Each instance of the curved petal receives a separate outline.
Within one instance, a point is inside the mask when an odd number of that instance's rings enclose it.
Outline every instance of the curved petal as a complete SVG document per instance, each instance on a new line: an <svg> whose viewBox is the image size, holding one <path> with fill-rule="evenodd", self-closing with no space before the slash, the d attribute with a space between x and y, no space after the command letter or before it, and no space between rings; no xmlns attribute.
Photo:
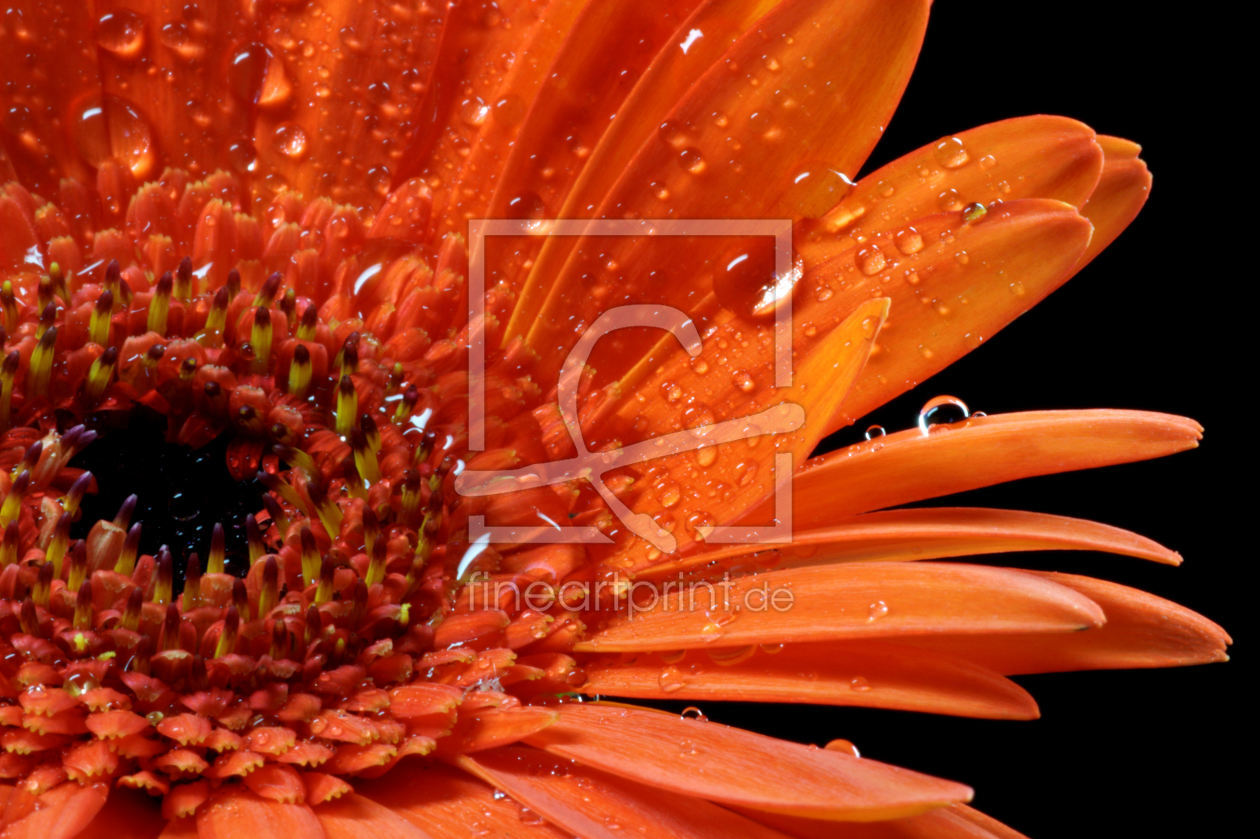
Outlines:
<svg viewBox="0 0 1260 839"><path fill-rule="evenodd" d="M844 835L844 839L1029 839L1022 834L964 804L956 804L909 818L851 826ZM749 816L799 839L835 839L832 826L791 817L750 812Z"/></svg>
<svg viewBox="0 0 1260 839"><path fill-rule="evenodd" d="M504 748L459 761L461 766L543 817L583 839L617 839L629 835L699 839L784 839L782 834L701 799L687 797L635 783L568 760L561 760L538 749Z"/></svg>
<svg viewBox="0 0 1260 839"><path fill-rule="evenodd" d="M6 839L72 839L90 824L105 804L109 791L107 784L97 783L82 786L74 782L66 782L38 796L33 811L8 825L4 832Z"/></svg>
<svg viewBox="0 0 1260 839"><path fill-rule="evenodd" d="M622 660L595 659L583 665L587 680L580 689L583 694L654 699L805 703L874 707L999 719L1031 719L1037 716L1037 705L1025 690L991 670L942 654L926 653L906 645L864 641L856 643L817 643L715 651L641 655Z"/></svg>
<svg viewBox="0 0 1260 839"><path fill-rule="evenodd" d="M873 562L785 569L740 577L715 584L696 583L683 588L666 588L665 595L590 632L574 649L584 652L650 651L937 634L975 634L1072 631L1102 624L1104 612L1087 597L1036 575L1006 569L949 563L877 563Z"/></svg>
<svg viewBox="0 0 1260 839"><path fill-rule="evenodd" d="M1196 447L1202 428L1192 420L1167 414L1118 410L1024 412L975 417L951 426L936 426L925 436L916 427L816 458L794 477L793 512L797 530L826 526L846 516L1024 478L1149 459Z"/></svg>
<svg viewBox="0 0 1260 839"><path fill-rule="evenodd" d="M946 804L970 800L971 790L962 785L834 751L812 748L713 723L682 720L677 715L603 703L563 706L560 720L550 728L530 738L531 745L636 782L721 803L821 819L865 821L913 815ZM678 745L673 749L661 748L666 743Z"/></svg>
<svg viewBox="0 0 1260 839"><path fill-rule="evenodd" d="M196 822L199 839L238 839L245 836L300 836L304 839L322 839L325 835L318 819L310 807L303 803L283 803L262 798L238 786L229 785L220 788L213 798L197 809Z"/></svg>
<svg viewBox="0 0 1260 839"><path fill-rule="evenodd" d="M1038 573L1043 578L1082 593L1098 604L1107 617L1104 625L1085 632L1050 637L1025 635L978 637L944 636L914 640L914 644L971 660L1001 673L1023 674L1080 670L1165 667L1225 661L1230 638L1220 626L1185 607L1142 591L1106 581L1060 573Z"/></svg>
<svg viewBox="0 0 1260 839"><path fill-rule="evenodd" d="M524 821L519 806L503 797L494 795L492 788L460 772L443 766L401 763L382 778L355 785L357 792L389 809L422 831L440 837L470 835L496 836L505 839L565 839L571 835L546 824L529 824Z"/></svg>
<svg viewBox="0 0 1260 839"><path fill-rule="evenodd" d="M1058 550L1089 550L1132 556L1170 565L1181 564L1181 555L1134 532L1086 520L1047 514L997 509L930 507L866 513L828 527L795 532L790 545L743 544L700 553L648 568L638 576L662 577L689 568L757 554L757 562L772 567L780 564L801 565L874 560L885 561L922 560L1019 551Z"/></svg>
<svg viewBox="0 0 1260 839"><path fill-rule="evenodd" d="M1086 252L1082 258L1082 265L1092 260L1133 221L1149 196L1152 178L1144 162L1138 158L1140 147L1130 141L1101 135L1098 140L1104 152L1104 164L1100 181L1081 211L1094 225L1095 233Z"/></svg>
<svg viewBox="0 0 1260 839"><path fill-rule="evenodd" d="M385 836L394 839L438 839L435 834L422 830L391 810L372 800L354 793L349 793L329 803L316 807L315 813L327 839L380 839Z"/></svg>

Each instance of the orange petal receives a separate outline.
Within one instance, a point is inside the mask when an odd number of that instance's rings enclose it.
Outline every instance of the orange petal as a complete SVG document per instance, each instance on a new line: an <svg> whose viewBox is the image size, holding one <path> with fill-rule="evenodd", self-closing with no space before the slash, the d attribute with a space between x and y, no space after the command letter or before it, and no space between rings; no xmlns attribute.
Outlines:
<svg viewBox="0 0 1260 839"><path fill-rule="evenodd" d="M623 116L622 101L641 81L645 69L700 0L684 0L664 6L632 3L581 3L568 0L550 3L522 53L527 59L514 62L496 90L477 90L467 99L474 108L483 108L479 130L465 151L449 141L438 147L429 170L440 175L464 160L449 198L453 203L440 221L446 228L462 232L467 219L476 216L517 217L539 205L558 209L602 134L611 126L606 116ZM507 33L515 45L526 42L518 31ZM459 124L449 135L462 138Z"/></svg>
<svg viewBox="0 0 1260 839"><path fill-rule="evenodd" d="M437 834L422 830L391 810L372 800L361 795L351 793L317 808L316 814L327 839L401 839L436 839Z"/></svg>
<svg viewBox="0 0 1260 839"><path fill-rule="evenodd" d="M236 785L228 785L220 788L212 800L200 806L195 813L199 839L236 839L247 836L298 836L313 839L320 839L325 835L318 819L307 804L291 804L264 799Z"/></svg>
<svg viewBox="0 0 1260 839"><path fill-rule="evenodd" d="M1098 669L1147 668L1198 664L1227 660L1226 647L1231 641L1222 628L1206 618L1175 603L1129 587L1087 577L1058 573L1039 573L1041 577L1084 594L1101 607L1107 623L1090 631L1052 637L1023 635L980 637L943 636L916 640L912 643L971 660L1001 673L1019 674Z"/></svg>
<svg viewBox="0 0 1260 839"><path fill-rule="evenodd" d="M836 287L835 297L852 305L874 293L892 298L892 310L878 348L830 427L835 428L865 414L941 370L982 343L1056 289L1076 271L1091 235L1090 223L1067 204L1043 199L1021 199L996 206L972 224L959 211L922 217L914 223L914 232L886 231L807 271L807 281L818 287ZM808 266L814 264L807 245L801 249ZM798 317L810 318L809 308L803 308Z"/></svg>
<svg viewBox="0 0 1260 839"><path fill-rule="evenodd" d="M462 773L441 765L425 766L403 763L378 780L364 782L357 786L357 792L381 804L423 831L439 837L472 835L502 837L506 839L562 839L571 835L544 824L528 824L522 820L520 807L501 796L496 796L490 787Z"/></svg>
<svg viewBox="0 0 1260 839"><path fill-rule="evenodd" d="M99 836L126 836L130 839L150 839L161 836L167 825L167 820L162 817L159 804L148 794L128 789L116 788L111 790L104 806L85 829L83 835L87 839Z"/></svg>
<svg viewBox="0 0 1260 839"><path fill-rule="evenodd" d="M433 133L446 123L435 120L427 97L436 94L433 78L443 46L452 46L445 36L454 7L441 4L414 7L344 2L288 4L268 9L258 42L239 48L230 80L255 103L254 144L258 159L255 182L271 190L277 183L311 196L320 195L368 209L378 204L390 187L396 165L418 133ZM301 54L302 45L320 45L316 59Z"/></svg>
<svg viewBox="0 0 1260 839"><path fill-rule="evenodd" d="M96 25L95 53L100 69L102 103L114 142L115 157L137 181L155 180L165 166L181 167L199 178L221 169L245 176L254 152L251 140L254 89L244 89L242 74L250 68L242 59L259 39L255 18L227 4L203 4L190 14L183 3L108 0L94 4Z"/></svg>
<svg viewBox="0 0 1260 839"><path fill-rule="evenodd" d="M747 340L746 326L735 319L723 319L705 339L704 348L694 359L679 350L619 406L619 423L632 427L636 419L645 419L658 430L670 427L677 412L686 420L693 413L697 422L685 422L684 428L698 424L711 425L716 420L732 423L765 411L770 419L745 423L761 429L778 420L800 424L776 435L773 444L753 438L715 445L716 430L687 442L681 453L652 461L653 483L663 488L654 494L640 497L634 507L640 515L664 514L680 524L699 516L721 515L708 492L671 492L667 487L730 487L720 506L734 515L773 493L776 484L808 456L824 433L823 424L864 367L887 310L887 300L880 298L861 305L797 363L791 387L777 388L773 352L767 352L767 341ZM629 571L653 563L660 553L650 543L636 538L611 562ZM764 479L758 479L747 455L750 443L774 447L776 462L768 463ZM671 533L679 550L685 548L702 531L676 526ZM657 401L653 397L672 388L684 395L682 412L672 406L670 397ZM709 523L726 524L731 520L711 518ZM695 451L708 441L706 452ZM789 462L780 465L779 455ZM705 405L704 413L693 409Z"/></svg>
<svg viewBox="0 0 1260 839"><path fill-rule="evenodd" d="M807 703L877 707L988 718L1029 719L1037 717L1037 705L1025 690L990 670L944 655L926 654L910 646L865 641L853 643L807 644L768 648L718 649L710 654L692 650L683 656L647 654L623 660L596 659L584 665L587 680L580 689L583 694L656 699Z"/></svg>
<svg viewBox="0 0 1260 839"><path fill-rule="evenodd" d="M771 566L783 563L794 565L875 560L921 560L1018 551L1055 550L1092 550L1137 557L1169 565L1181 564L1180 555L1137 533L1086 520L1039 513L995 509L936 507L892 510L864 514L841 522L834 526L794 532L790 546L749 544L708 551L649 568L639 576L666 576L694 566L722 562L756 553L759 561Z"/></svg>
<svg viewBox="0 0 1260 839"><path fill-rule="evenodd" d="M913 815L939 806L970 799L971 791L965 786L847 754L808 747L717 724L684 720L673 714L601 703L562 706L559 722L529 739L532 745L639 783L718 802L775 812L837 820L867 821ZM677 744L675 748L664 748L662 744Z"/></svg>
<svg viewBox="0 0 1260 839"><path fill-rule="evenodd" d="M1082 213L1094 225L1095 233L1086 252L1082 258L1082 266L1091 260L1118 236L1121 231L1135 218L1149 196L1152 178L1144 162L1137 157L1141 147L1126 140L1101 135L1098 139L1105 155L1101 180L1082 209Z"/></svg>
<svg viewBox="0 0 1260 839"><path fill-rule="evenodd" d="M950 426L936 426L926 436L917 428L880 437L876 445L868 443L840 450L814 460L794 478L793 512L796 529L827 526L846 516L1024 478L1149 459L1196 447L1202 429L1192 420L1167 414L1118 410L1081 410L1008 413L972 419Z"/></svg>
<svg viewBox="0 0 1260 839"><path fill-rule="evenodd" d="M699 583L681 591L674 587L656 601L627 615L616 617L574 646L581 652L664 650L885 637L941 633L974 634L1071 631L1102 624L1103 612L1085 596L1037 576L1008 569L948 563L879 563L873 562L785 569L740 577L720 584Z"/></svg>
<svg viewBox="0 0 1260 839"><path fill-rule="evenodd" d="M830 170L854 173L876 142L907 81L923 37L929 4L921 0L785 0L738 40L725 56L697 78L664 119L665 130L645 140L612 188L591 196L573 196L574 207L595 203L594 216L620 218L762 218L806 215L828 209L847 184ZM592 248L573 239L552 237L538 256L508 328L507 339L527 331L528 343L546 355L569 344L574 324L584 324L641 287L641 281L624 279L650 276L655 249L644 247L643 237L624 237ZM728 260L712 248L673 248L666 269L673 282L660 283L660 302L694 312L693 295L706 291L695 280L716 270L715 256L725 265ZM783 149L789 141L794 148L806 148L829 168L815 167ZM591 276L603 279L596 295ZM818 177L803 176L816 168ZM603 355L616 358L611 347Z"/></svg>
<svg viewBox="0 0 1260 839"><path fill-rule="evenodd" d="M845 839L1028 839L1023 835L964 804L956 804L909 818L851 826L844 835ZM774 814L750 812L750 817L800 839L835 839L834 827L823 823Z"/></svg>
<svg viewBox="0 0 1260 839"><path fill-rule="evenodd" d="M81 786L74 782L67 782L44 793L37 798L34 810L8 826L4 833L6 839L71 839L90 824L105 804L110 789L106 784L98 783Z"/></svg>
<svg viewBox="0 0 1260 839"><path fill-rule="evenodd" d="M90 100L99 95L100 83L91 14L85 14L82 3L72 0L22 0L7 5L5 49L0 50L0 79L19 80L19 89L5 95L6 117L0 129L0 136L12 164L24 184L48 200L57 197L59 178L70 177L91 184L95 167L109 151L109 135L99 115L85 114L92 106Z"/></svg>
<svg viewBox="0 0 1260 839"><path fill-rule="evenodd" d="M781 834L708 802L636 784L598 770L555 757L537 749L505 748L462 759L460 765L529 809L583 839L619 839L625 836L683 836L693 839L783 839Z"/></svg>

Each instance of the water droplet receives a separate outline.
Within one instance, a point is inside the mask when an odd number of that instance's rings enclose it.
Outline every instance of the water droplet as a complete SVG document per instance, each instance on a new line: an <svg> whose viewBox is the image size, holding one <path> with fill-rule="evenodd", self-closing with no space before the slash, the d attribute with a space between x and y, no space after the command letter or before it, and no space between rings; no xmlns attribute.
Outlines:
<svg viewBox="0 0 1260 839"><path fill-rule="evenodd" d="M834 739L826 744L824 748L827 750L840 752L849 754L855 757L861 757L858 749L852 742L846 739Z"/></svg>
<svg viewBox="0 0 1260 839"><path fill-rule="evenodd" d="M693 147L686 147L681 150L678 157L679 163L685 170L694 175L700 175L706 170L707 165L700 151Z"/></svg>
<svg viewBox="0 0 1260 839"><path fill-rule="evenodd" d="M510 218L528 220L538 220L544 217L546 213L545 205L540 197L535 192L524 192L514 197L508 201L506 215Z"/></svg>
<svg viewBox="0 0 1260 839"><path fill-rule="evenodd" d="M890 609L883 600L877 600L869 604L868 611L868 622L873 622L887 615Z"/></svg>
<svg viewBox="0 0 1260 839"><path fill-rule="evenodd" d="M924 245L922 236L912 225L897 232L894 237L894 241L895 245L900 252L905 255L911 255L921 251Z"/></svg>
<svg viewBox="0 0 1260 839"><path fill-rule="evenodd" d="M883 270L887 264L886 257L878 247L870 246L861 249L857 252L855 260L857 266L862 273L868 276L872 276Z"/></svg>
<svg viewBox="0 0 1260 839"><path fill-rule="evenodd" d="M920 411L918 421L918 426L921 432L926 435L935 427L960 422L968 418L969 411L965 403L956 397L945 395L935 397L927 402Z"/></svg>
<svg viewBox="0 0 1260 839"><path fill-rule="evenodd" d="M691 136L684 126L671 121L665 121L660 125L658 130L661 137L669 146L677 151L682 151L687 148L691 141Z"/></svg>
<svg viewBox="0 0 1260 839"><path fill-rule="evenodd" d="M123 59L134 59L143 51L145 43L145 21L137 14L124 8L101 16L98 22L97 33L97 43L103 49Z"/></svg>
<svg viewBox="0 0 1260 839"><path fill-rule="evenodd" d="M662 506L666 508L671 508L676 506L681 499L682 492L676 484L670 484L660 490L658 499Z"/></svg>
<svg viewBox="0 0 1260 839"><path fill-rule="evenodd" d="M755 390L755 381L751 375L746 371L742 370L737 370L732 373L732 383L741 391L747 393Z"/></svg>
<svg viewBox="0 0 1260 839"><path fill-rule="evenodd" d="M943 168L950 169L959 168L968 162L969 156L962 140L957 137L949 137L938 142L935 149L936 160Z"/></svg>
<svg viewBox="0 0 1260 839"><path fill-rule="evenodd" d="M473 96L463 100L460 105L460 115L464 122L473 127L483 125L492 109L479 97Z"/></svg>
<svg viewBox="0 0 1260 839"><path fill-rule="evenodd" d="M997 158L992 154L986 154L977 161L982 169L987 170L993 168L997 163Z"/></svg>
<svg viewBox="0 0 1260 839"><path fill-rule="evenodd" d="M885 436L886 430L881 426L876 424L868 427L865 433L865 439L869 441L875 439Z"/></svg>
<svg viewBox="0 0 1260 839"><path fill-rule="evenodd" d="M305 154L307 147L307 135L303 128L295 123L285 122L277 126L274 133L275 141L280 152L289 158L296 159L301 157Z"/></svg>
<svg viewBox="0 0 1260 839"><path fill-rule="evenodd" d="M960 210L963 206L963 202L957 190L953 188L949 188L939 194L938 199L938 205L944 211L955 211Z"/></svg>
<svg viewBox="0 0 1260 839"><path fill-rule="evenodd" d="M668 693L673 693L682 689L685 684L685 678L683 672L676 667L670 667L663 669L658 678L658 682L662 691Z"/></svg>
<svg viewBox="0 0 1260 839"><path fill-rule="evenodd" d="M698 708L693 706L689 706L680 712L680 717L685 720L691 720L703 722L708 720L707 716Z"/></svg>
<svg viewBox="0 0 1260 839"><path fill-rule="evenodd" d="M964 206L963 213L964 222L970 223L975 222L983 218L988 212L988 208L982 203L978 202L974 202Z"/></svg>
<svg viewBox="0 0 1260 839"><path fill-rule="evenodd" d="M871 690L871 686L868 680L861 676L856 676L850 680L850 686L851 690L859 692L865 692Z"/></svg>
<svg viewBox="0 0 1260 839"><path fill-rule="evenodd" d="M702 468L707 468L713 465L717 458L717 449L712 446L707 446L696 449L695 453L695 458L698 465Z"/></svg>
<svg viewBox="0 0 1260 839"><path fill-rule="evenodd" d="M139 179L151 173L156 159L156 153L149 125L130 103L113 96L107 96L102 99L93 98L76 113L75 132L80 152L90 166L99 167L111 158L124 165Z"/></svg>
<svg viewBox="0 0 1260 839"><path fill-rule="evenodd" d="M795 214L802 218L809 219L821 218L838 203L854 187L854 183L847 175L824 165L816 164L801 168L793 178L788 200L795 209Z"/></svg>

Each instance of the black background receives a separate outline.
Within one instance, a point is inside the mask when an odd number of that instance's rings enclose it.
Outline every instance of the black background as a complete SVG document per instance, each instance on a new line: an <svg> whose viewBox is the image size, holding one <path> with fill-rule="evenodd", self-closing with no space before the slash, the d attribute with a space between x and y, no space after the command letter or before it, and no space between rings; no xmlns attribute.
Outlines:
<svg viewBox="0 0 1260 839"><path fill-rule="evenodd" d="M1252 491L1252 352L1229 346L1247 335L1232 320L1251 305L1255 269L1239 263L1250 220L1234 218L1233 192L1257 181L1255 151L1218 132L1230 124L1234 80L1220 63L1229 50L1228 21L1196 17L1193 6L1094 2L968 2L937 0L921 60L900 107L867 170L942 136L993 120L1037 112L1064 114L1141 143L1154 177L1152 196L1140 217L1106 252L1049 299L955 365L870 418L894 430L910 426L926 398L948 392L989 413L1048 408L1137 408L1191 415L1207 428L1200 448L1157 461L1035 479L955 497L958 502L1076 515L1136 530L1183 553L1185 564L1177 569L1102 554L1009 555L994 561L1019 567L1052 568L1108 578L1176 600L1223 624L1236 640L1229 663L1169 670L1077 673L1018 678L1040 702L1042 719L1030 722L980 721L894 712L803 706L705 705L708 718L803 742L822 743L840 736L856 742L864 755L972 784L976 806L1034 837L1223 836L1241 818L1240 781L1250 778L1253 743L1243 679L1251 661L1248 582L1256 548L1240 539ZM851 428L827 441L832 447L861 439Z"/></svg>

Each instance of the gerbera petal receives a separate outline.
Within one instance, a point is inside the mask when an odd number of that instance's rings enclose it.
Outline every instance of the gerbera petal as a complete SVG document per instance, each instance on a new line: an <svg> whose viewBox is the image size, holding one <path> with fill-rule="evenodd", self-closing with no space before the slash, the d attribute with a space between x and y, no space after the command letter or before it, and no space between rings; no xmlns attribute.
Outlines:
<svg viewBox="0 0 1260 839"><path fill-rule="evenodd" d="M878 138L905 85L923 37L928 5L924 0L827 0L823 2L786 1L778 5L693 84L664 119L665 129L644 142L612 188L602 192L593 212L596 217L750 218L808 214L825 211L847 186L832 170L855 172ZM619 280L649 275L645 260L659 259L659 251L643 247L642 237L625 237L597 248L552 237L537 258L508 329L508 337L527 330L529 344L547 354L569 343L573 323L590 323L596 311L618 303L637 282ZM715 260L727 261L713 250L681 247L671 250L669 268L675 277L697 278L717 271ZM660 301L690 311L707 289L695 281L668 284ZM827 166L814 178L796 156L783 154L782 145L789 137ZM608 277L611 299L591 293L590 276ZM724 125L739 131L737 145ZM610 261L620 266L616 273L604 268Z"/></svg>
<svg viewBox="0 0 1260 839"><path fill-rule="evenodd" d="M443 123L434 119L434 96L454 96L444 84L438 92L433 78L444 49L455 48L448 29L459 24L450 18L463 14L455 4L425 4L415 7L353 2L272 5L259 23L261 38L237 56L237 70L244 95L253 99L255 114L253 137L257 160L256 180L267 193L281 186L365 208L377 206L390 187L394 171L419 132L439 132Z"/></svg>
<svg viewBox="0 0 1260 839"><path fill-rule="evenodd" d="M965 804L955 804L909 818L851 826L846 829L843 839L1028 839L1023 835ZM835 839L834 828L818 822L774 814L764 814L749 811L750 817L800 839Z"/></svg>
<svg viewBox="0 0 1260 839"><path fill-rule="evenodd" d="M167 825L167 820L161 816L160 809L148 794L134 790L116 787L110 791L105 804L83 831L82 839L93 839L104 836L125 836L129 839L150 839L161 836Z"/></svg>
<svg viewBox="0 0 1260 839"><path fill-rule="evenodd" d="M563 838L571 835L546 824L530 824L523 820L519 806L501 795L496 795L490 787L462 773L440 765L422 766L403 763L383 778L357 785L357 792L390 809L421 830L437 836L483 835L516 839Z"/></svg>
<svg viewBox="0 0 1260 839"><path fill-rule="evenodd" d="M421 829L390 809L364 796L350 793L317 808L315 813L327 839L402 839L436 839L437 835Z"/></svg>
<svg viewBox="0 0 1260 839"><path fill-rule="evenodd" d="M603 133L626 120L622 102L630 91L644 87L644 70L700 0L686 0L663 8L634 3L580 3L569 0L549 3L523 57L503 75L500 91L474 91L468 100L478 113L481 130L463 155L439 147L429 169L442 176L462 161L448 198L454 203L441 215L442 228L462 231L465 220L473 216L518 217L544 207L559 208ZM594 115L617 115L612 122ZM696 74L709 66L699 64Z"/></svg>
<svg viewBox="0 0 1260 839"><path fill-rule="evenodd" d="M1189 609L1146 592L1094 578L1058 573L1036 572L1045 579L1080 592L1098 604L1107 617L1104 625L1086 632L1055 636L1033 636L947 637L916 639L915 644L965 658L1006 674L1021 674L1078 670L1163 667L1224 661L1230 638L1221 627Z"/></svg>
<svg viewBox="0 0 1260 839"><path fill-rule="evenodd" d="M683 837L690 839L782 839L783 834L708 802L649 787L534 749L517 747L486 752L459 762L462 766L539 815L583 839L619 839L624 836Z"/></svg>
<svg viewBox="0 0 1260 839"><path fill-rule="evenodd" d="M851 234L857 230L897 231L931 212L969 204L1032 198L1053 199L1081 207L1096 188L1103 168L1103 152L1092 128L1067 117L1036 115L1009 119L980 126L928 144L867 175L822 220L823 230ZM804 245L808 252L836 247L822 239Z"/></svg>
<svg viewBox="0 0 1260 839"><path fill-rule="evenodd" d="M1076 269L1092 234L1089 222L1068 205L1044 199L1023 199L996 206L972 224L963 213L955 212L917 220L912 233L892 230L818 266L811 275L816 286L837 287L836 298L859 299L874 292L892 299L892 313L880 345L830 427L841 427L921 382L982 343L1065 282ZM797 316L810 317L807 309Z"/></svg>
<svg viewBox="0 0 1260 839"><path fill-rule="evenodd" d="M71 839L90 824L105 804L109 791L109 785L102 783L83 785L73 782L66 782L38 796L34 809L21 818L8 825L4 832L5 839Z"/></svg>
<svg viewBox="0 0 1260 839"><path fill-rule="evenodd" d="M1094 225L1095 233L1082 260L1082 264L1091 260L1116 238L1119 234L1136 216L1149 196L1152 178L1144 162L1138 156L1141 146L1126 140L1108 136L1099 136L1098 141L1104 152L1104 165L1100 181L1081 211Z"/></svg>
<svg viewBox="0 0 1260 839"><path fill-rule="evenodd" d="M593 660L584 666L588 681L580 688L583 694L656 699L807 703L877 707L998 719L1031 719L1037 717L1037 707L1031 696L1018 685L990 670L947 655L921 652L907 645L865 641L858 643L823 643L694 651L683 654L645 654L622 660Z"/></svg>
<svg viewBox="0 0 1260 839"><path fill-rule="evenodd" d="M196 812L196 821L199 839L238 839L251 836L290 836L314 839L321 839L324 835L320 822L310 807L303 803L286 803L265 799L239 786L229 785L221 788L212 799L199 807Z"/></svg>
<svg viewBox="0 0 1260 839"><path fill-rule="evenodd" d="M916 428L879 438L878 445L859 445L817 458L794 478L793 518L798 529L826 526L845 516L1029 477L1150 459L1196 447L1202 430L1194 421L1168 414L1117 410L1081 410L1010 413L970 419L954 426L938 426L926 435Z"/></svg>
<svg viewBox="0 0 1260 839"><path fill-rule="evenodd" d="M684 720L673 714L604 703L563 706L559 722L529 739L531 745L637 782L721 803L823 819L863 821L909 816L942 805L971 799L971 791L965 786L842 753L808 747L713 723ZM678 745L673 749L661 748L666 743Z"/></svg>
<svg viewBox="0 0 1260 839"><path fill-rule="evenodd" d="M828 527L794 532L791 545L749 544L708 551L651 567L639 575L663 576L696 566L753 554L768 565L824 564L839 561L936 559L967 555L1042 550L1093 550L1137 557L1173 566L1182 562L1179 554L1131 531L1081 519L1038 513L998 509L933 507L883 511L860 515Z"/></svg>
<svg viewBox="0 0 1260 839"><path fill-rule="evenodd" d="M616 617L578 643L576 649L587 652L643 651L905 636L944 632L964 634L1071 631L1102 624L1104 612L1084 595L1038 576L1008 569L948 563L880 563L872 562L784 569L744 576L717 584L699 583L685 589L671 588L662 597L629 615Z"/></svg>
<svg viewBox="0 0 1260 839"><path fill-rule="evenodd" d="M259 102L259 93L249 75L260 69L249 62L259 62L257 18L226 3L209 3L193 6L168 0L138 3L133 0L109 0L95 4L96 44L105 114L112 135L117 137L116 156L138 182L157 178L162 166L178 166L201 178L220 168L246 177L253 158L252 113Z"/></svg>
<svg viewBox="0 0 1260 839"><path fill-rule="evenodd" d="M0 135L13 165L24 184L49 200L57 195L59 178L70 177L89 184L95 182L94 167L110 153L110 138L101 112L91 113L93 98L99 99L100 81L91 20L76 0L21 0L7 5L3 19L6 48L0 51L0 78L22 82L12 94L6 93L4 121L0 123Z"/></svg>

